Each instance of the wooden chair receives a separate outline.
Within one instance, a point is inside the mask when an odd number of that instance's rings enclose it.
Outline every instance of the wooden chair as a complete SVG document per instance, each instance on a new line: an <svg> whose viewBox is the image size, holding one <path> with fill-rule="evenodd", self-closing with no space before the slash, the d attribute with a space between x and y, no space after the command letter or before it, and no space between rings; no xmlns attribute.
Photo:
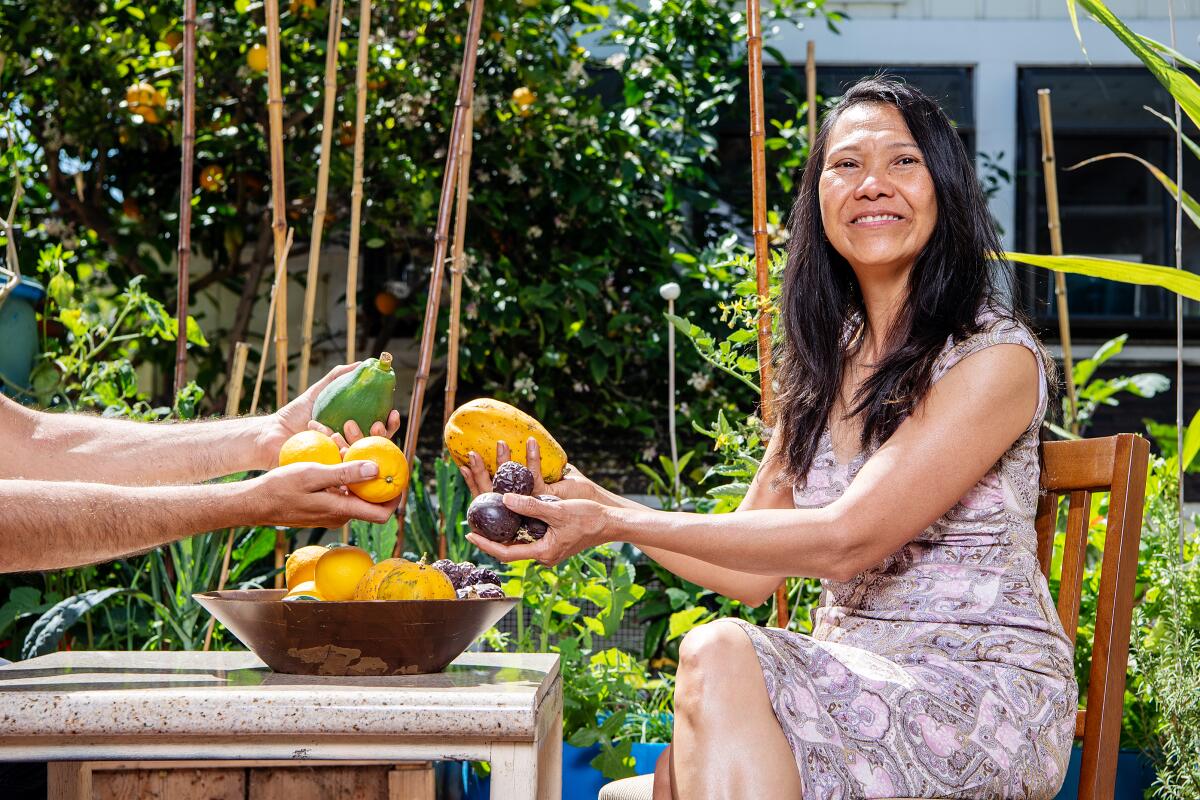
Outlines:
<svg viewBox="0 0 1200 800"><path fill-rule="evenodd" d="M1083 574L1085 566L1092 493L1110 492L1090 673L1086 687L1087 709L1077 711L1076 738L1082 738L1082 756L1078 796L1079 800L1102 800L1113 797L1119 744L1149 450L1148 442L1139 435L1122 434L1111 437L1064 442L1047 442L1042 445L1041 496L1036 513L1037 553L1042 572L1049 580L1060 497L1069 497L1057 608L1064 628L1073 646L1077 636ZM652 776L640 776L604 786L599 800L651 800Z"/></svg>

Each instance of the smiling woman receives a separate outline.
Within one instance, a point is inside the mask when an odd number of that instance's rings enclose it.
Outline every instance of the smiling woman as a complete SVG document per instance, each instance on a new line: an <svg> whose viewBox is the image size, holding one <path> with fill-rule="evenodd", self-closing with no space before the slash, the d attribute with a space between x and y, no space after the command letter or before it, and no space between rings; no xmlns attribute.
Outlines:
<svg viewBox="0 0 1200 800"><path fill-rule="evenodd" d="M506 494L508 509L549 523L545 537L533 544L503 546L471 534L474 544L503 560L533 558L550 564L604 541L629 541L685 579L750 604L764 603L785 575L821 577L823 589L811 636L727 619L695 628L680 646L673 743L655 775L655 797L758 798L1053 797L1064 779L1078 701L1071 652L1037 563L1034 521L1038 491L1038 446L1054 365L1023 321L1002 305L989 262L1001 250L967 154L947 118L925 94L895 81L874 78L854 85L827 117L816 139L793 210L781 309L785 336L778 358L776 424L763 463L735 518L642 509L603 491L569 467L570 480L537 488L561 499L558 503ZM487 491L491 480L481 466L467 471L473 490Z"/></svg>

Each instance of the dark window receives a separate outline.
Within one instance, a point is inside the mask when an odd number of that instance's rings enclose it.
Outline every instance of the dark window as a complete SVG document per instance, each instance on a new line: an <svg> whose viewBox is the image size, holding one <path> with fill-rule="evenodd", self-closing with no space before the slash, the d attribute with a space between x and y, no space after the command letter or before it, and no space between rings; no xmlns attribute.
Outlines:
<svg viewBox="0 0 1200 800"><path fill-rule="evenodd" d="M1018 120L1019 124L1016 244L1021 251L1050 253L1041 153L1037 92L1042 87L1051 89L1061 224L1065 252L1169 265L1174 263L1174 200L1145 167L1127 158L1110 159L1068 171L1072 165L1104 153L1123 152L1141 157L1173 177L1175 169L1174 136L1167 124L1142 108L1146 105L1164 114L1172 115L1171 96L1143 68L1035 68L1019 70ZM1103 336L1124 331L1154 336L1174 331L1175 297L1162 289L1117 283L1083 276L1067 275L1068 303L1073 332L1086 336ZM1019 268L1018 279L1026 308L1049 335L1058 329L1051 274L1035 268ZM1196 228L1184 219L1184 265L1200 243ZM1200 162L1185 150L1184 186L1200 167ZM1184 318L1200 316L1200 304L1186 301Z"/></svg>

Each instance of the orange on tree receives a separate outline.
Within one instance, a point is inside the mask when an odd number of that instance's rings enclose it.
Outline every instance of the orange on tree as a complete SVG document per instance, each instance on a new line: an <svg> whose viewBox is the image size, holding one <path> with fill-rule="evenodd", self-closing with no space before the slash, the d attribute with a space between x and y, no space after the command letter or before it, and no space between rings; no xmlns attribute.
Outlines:
<svg viewBox="0 0 1200 800"><path fill-rule="evenodd" d="M295 14L299 13L302 17L308 17L312 11L316 9L316 0L291 0L289 6L291 13Z"/></svg>
<svg viewBox="0 0 1200 800"><path fill-rule="evenodd" d="M374 306L379 313L385 316L390 316L395 313L399 305L398 297L386 291L381 291L374 297Z"/></svg>
<svg viewBox="0 0 1200 800"><path fill-rule="evenodd" d="M343 122L338 134L338 142L343 146L351 146L354 142L354 124L349 121Z"/></svg>
<svg viewBox="0 0 1200 800"><path fill-rule="evenodd" d="M521 86L514 90L512 94L512 101L523 108L532 105L536 100L536 94L527 87Z"/></svg>
<svg viewBox="0 0 1200 800"><path fill-rule="evenodd" d="M289 555L285 562L285 583L289 590L297 589L302 583L314 580L316 563L329 550L325 547L317 545L308 545L297 550Z"/></svg>
<svg viewBox="0 0 1200 800"><path fill-rule="evenodd" d="M166 45L172 50L177 48L183 43L183 36L181 32L177 30L169 30L163 33L161 40Z"/></svg>
<svg viewBox="0 0 1200 800"><path fill-rule="evenodd" d="M157 112L165 106L165 95L151 84L143 81L132 85L127 88L125 97L128 110L133 114L139 115L147 122L153 124L158 122L160 118Z"/></svg>
<svg viewBox="0 0 1200 800"><path fill-rule="evenodd" d="M394 499L399 496L408 485L409 475L409 468L402 451L388 438L377 436L367 436L357 441L348 448L343 460L347 462L355 460L371 460L378 466L378 477L348 485L349 490L367 502L384 503Z"/></svg>
<svg viewBox="0 0 1200 800"><path fill-rule="evenodd" d="M316 561L315 572L315 583L317 591L327 600L339 601L353 599L356 589L363 577L373 565L373 560L370 554L356 546L344 545L330 548Z"/></svg>
<svg viewBox="0 0 1200 800"><path fill-rule="evenodd" d="M201 189L210 192L215 192L223 189L224 179L224 172L222 167L218 165L208 165L201 170L198 177L198 182Z"/></svg>
<svg viewBox="0 0 1200 800"><path fill-rule="evenodd" d="M250 49L247 54L246 62L250 69L257 72L265 72L268 68L268 55L267 48L261 44L255 44Z"/></svg>
<svg viewBox="0 0 1200 800"><path fill-rule="evenodd" d="M138 221L141 219L140 206L134 198L130 197L126 197L122 203L122 214L127 218L134 221Z"/></svg>

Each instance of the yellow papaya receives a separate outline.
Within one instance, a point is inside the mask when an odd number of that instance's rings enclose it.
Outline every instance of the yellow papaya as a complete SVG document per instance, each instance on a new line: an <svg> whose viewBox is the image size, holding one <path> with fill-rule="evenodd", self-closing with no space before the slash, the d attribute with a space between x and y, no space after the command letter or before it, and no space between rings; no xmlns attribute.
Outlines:
<svg viewBox="0 0 1200 800"><path fill-rule="evenodd" d="M479 398L460 406L450 417L444 431L444 443L459 466L466 466L470 452L474 451L481 456L490 474L495 474L497 467L496 446L498 441L507 442L513 460L527 466L525 442L531 436L537 440L540 449L543 478L548 483L560 480L567 463L567 455L562 447L539 421L512 405L490 398Z"/></svg>

